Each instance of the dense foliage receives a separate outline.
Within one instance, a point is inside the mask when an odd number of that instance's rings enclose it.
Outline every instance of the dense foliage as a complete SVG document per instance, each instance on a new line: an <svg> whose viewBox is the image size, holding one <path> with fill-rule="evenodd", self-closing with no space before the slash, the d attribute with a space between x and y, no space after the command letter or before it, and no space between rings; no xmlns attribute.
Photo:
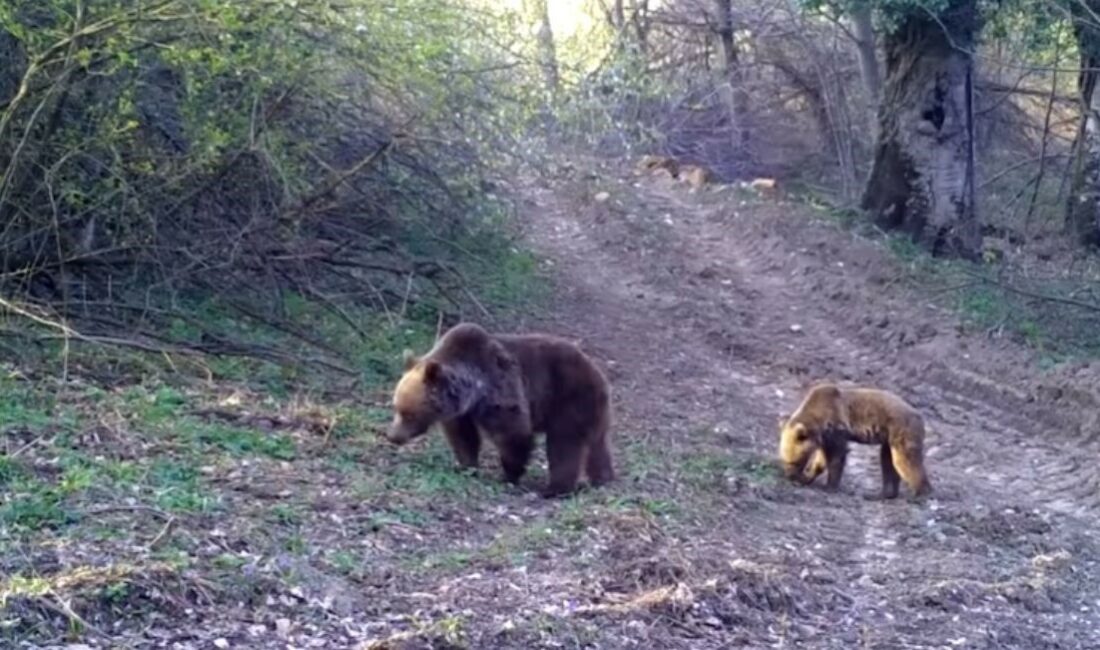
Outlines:
<svg viewBox="0 0 1100 650"><path fill-rule="evenodd" d="M228 3L205 0L10 0L0 3L0 203L0 283L7 294L85 319L85 327L112 327L139 312L147 320L190 299L229 301L257 318L279 314L270 297L291 293L327 303L350 298L382 311L426 304L457 310L480 246L503 251L494 218L504 208L483 190L490 166L530 111L508 39L514 39L514 15L425 0L368 1L292 0Z"/></svg>

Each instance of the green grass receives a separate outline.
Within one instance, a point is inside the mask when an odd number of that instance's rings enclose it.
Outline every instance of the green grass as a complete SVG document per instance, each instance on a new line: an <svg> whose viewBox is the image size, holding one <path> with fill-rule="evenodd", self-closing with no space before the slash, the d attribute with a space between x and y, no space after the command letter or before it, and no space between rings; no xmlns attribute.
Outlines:
<svg viewBox="0 0 1100 650"><path fill-rule="evenodd" d="M659 518L674 518L684 511L679 503L670 499L655 497L647 497L631 496L629 497L618 497L609 502L609 506L612 510L622 513L639 513Z"/></svg>
<svg viewBox="0 0 1100 650"><path fill-rule="evenodd" d="M648 443L631 440L625 440L620 443L619 460L625 467L625 474L639 480L644 480L667 476L672 468L672 462L665 450L654 447Z"/></svg>
<svg viewBox="0 0 1100 650"><path fill-rule="evenodd" d="M392 525L399 525L420 528L428 526L433 520L429 514L412 508L397 507L373 514L367 519L371 529L376 531Z"/></svg>
<svg viewBox="0 0 1100 650"><path fill-rule="evenodd" d="M269 509L266 518L273 523L286 526L293 526L301 524L303 520L302 513L297 510L292 506L287 504L276 504Z"/></svg>
<svg viewBox="0 0 1100 650"><path fill-rule="evenodd" d="M919 261L926 257L930 257L926 251L910 237L903 235L891 235L886 238L887 247L896 257L905 262L911 263Z"/></svg>
<svg viewBox="0 0 1100 650"><path fill-rule="evenodd" d="M0 456L0 487L4 487L16 479L23 475L23 468L16 460L7 456Z"/></svg>
<svg viewBox="0 0 1100 650"><path fill-rule="evenodd" d="M10 526L16 529L24 529L33 530L43 528L56 528L75 521L76 517L75 513L64 506L65 492L47 483L33 479L14 481L6 490L4 503L0 505L0 529Z"/></svg>
<svg viewBox="0 0 1100 650"><path fill-rule="evenodd" d="M450 449L440 435L429 433L424 443L406 446L399 451L401 458L388 473L380 476L371 476L366 478L367 483L360 486L361 490L372 492L399 493L420 497L443 497L453 499L485 498L498 494L503 488L498 475L494 473L492 468L484 467L478 472L464 470L456 466Z"/></svg>
<svg viewBox="0 0 1100 650"><path fill-rule="evenodd" d="M733 467L733 458L727 455L700 454L686 457L680 465L679 477L682 482L701 491L713 490L717 486L724 485L726 477Z"/></svg>
<svg viewBox="0 0 1100 650"><path fill-rule="evenodd" d="M493 568L519 566L531 561L539 554L549 548L576 544L586 526L579 529L575 528L576 522L563 521L551 516L505 528L499 532L495 538L483 546L477 548L432 550L414 554L404 563L412 571L451 572L475 566L482 566Z"/></svg>
<svg viewBox="0 0 1100 650"><path fill-rule="evenodd" d="M745 477L752 483L760 485L773 485L779 482L779 477L775 465L771 462L762 458L746 458L736 462L733 467L736 472Z"/></svg>
<svg viewBox="0 0 1100 650"><path fill-rule="evenodd" d="M901 266L903 278L920 289L930 290L935 301L954 310L967 328L1010 336L1039 352L1042 366L1050 367L1074 357L1100 357L1100 324L1092 312L1016 295L991 282L983 282L975 276L992 277L998 262L987 260L982 263L936 258L905 234L881 235L881 231L861 228L867 221L824 204L813 206L848 229L881 239L892 256ZM1084 287L1083 279L1076 284L1052 280L1037 284L1035 279L1009 272L1002 275L998 272L998 281L1037 293L1055 296L1070 295Z"/></svg>
<svg viewBox="0 0 1100 650"><path fill-rule="evenodd" d="M55 395L48 389L41 390L29 382L15 379L9 375L0 376L0 430L16 427L36 431L49 429L56 430L70 428L74 422L73 415L66 409L60 409L57 404Z"/></svg>
<svg viewBox="0 0 1100 650"><path fill-rule="evenodd" d="M188 461L164 457L155 460L149 469L148 481L153 503L166 511L178 513L206 513L215 510L220 504L220 497L203 485L196 460Z"/></svg>
<svg viewBox="0 0 1100 650"><path fill-rule="evenodd" d="M143 476L143 467L137 461L123 460L105 460L100 464L100 468L103 474L113 487L119 488L135 485L141 481Z"/></svg>
<svg viewBox="0 0 1100 650"><path fill-rule="evenodd" d="M391 409L372 406L348 408L341 409L336 412L336 424L331 434L334 439L351 439L361 436L363 433L385 427L392 417Z"/></svg>
<svg viewBox="0 0 1100 650"><path fill-rule="evenodd" d="M327 563L340 574L347 576L355 576L359 575L366 562L354 552L347 550L333 550L328 552L326 559Z"/></svg>
<svg viewBox="0 0 1100 650"><path fill-rule="evenodd" d="M287 435L214 423L205 423L188 417L177 422L172 433L173 437L219 449L237 457L250 456L265 456L279 460L293 460L298 453L294 440Z"/></svg>

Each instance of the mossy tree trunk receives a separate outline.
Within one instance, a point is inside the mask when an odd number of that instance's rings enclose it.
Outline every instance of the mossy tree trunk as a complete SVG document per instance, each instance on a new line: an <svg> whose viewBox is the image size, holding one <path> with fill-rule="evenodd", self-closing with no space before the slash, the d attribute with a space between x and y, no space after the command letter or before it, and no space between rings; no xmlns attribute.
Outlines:
<svg viewBox="0 0 1100 650"><path fill-rule="evenodd" d="M552 96L556 96L560 83L556 47L548 7L548 0L534 0L533 8L538 26L536 37L539 66L541 70L547 92Z"/></svg>
<svg viewBox="0 0 1100 650"><path fill-rule="evenodd" d="M851 14L861 76L867 96L867 103L870 110L863 117L868 118L873 116L878 104L882 89L882 79L877 55L875 35L872 18L872 9L870 3L859 3L852 9Z"/></svg>
<svg viewBox="0 0 1100 650"><path fill-rule="evenodd" d="M1075 36L1080 54L1080 70L1078 84L1081 116L1075 143L1070 190L1066 204L1065 225L1067 230L1083 244L1090 246L1100 246L1100 93L1095 93L1100 63L1100 28L1096 26L1095 12L1100 11L1100 0L1088 0L1085 6L1073 5Z"/></svg>
<svg viewBox="0 0 1100 650"><path fill-rule="evenodd" d="M717 30L721 49L719 89L728 112L732 137L732 146L737 153L744 153L749 147L750 132L746 121L749 110L749 97L744 87L740 59L735 37L735 22L731 0L715 0L715 8L718 18Z"/></svg>
<svg viewBox="0 0 1100 650"><path fill-rule="evenodd" d="M971 79L972 53L980 26L975 0L951 0L941 15L933 16L916 11L900 18L900 22L884 38L886 72L879 112L879 125L872 169L861 204L881 228L905 231L934 254L975 259L981 249L975 202Z"/></svg>

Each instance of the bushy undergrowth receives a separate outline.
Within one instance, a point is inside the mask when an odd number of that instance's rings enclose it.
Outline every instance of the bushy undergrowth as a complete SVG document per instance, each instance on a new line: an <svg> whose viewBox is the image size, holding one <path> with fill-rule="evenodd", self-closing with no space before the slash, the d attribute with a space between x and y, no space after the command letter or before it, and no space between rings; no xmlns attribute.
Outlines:
<svg viewBox="0 0 1100 650"><path fill-rule="evenodd" d="M9 307L57 324L67 337L108 339L171 352L180 348L271 361L314 361L357 373L380 328L395 331L487 312L516 298L516 271L529 267L498 223L509 206L488 188L502 145L530 115L523 68L505 45L514 26L511 15L424 0L220 3L207 0L134 1L16 0L0 8L0 224L0 287Z"/></svg>

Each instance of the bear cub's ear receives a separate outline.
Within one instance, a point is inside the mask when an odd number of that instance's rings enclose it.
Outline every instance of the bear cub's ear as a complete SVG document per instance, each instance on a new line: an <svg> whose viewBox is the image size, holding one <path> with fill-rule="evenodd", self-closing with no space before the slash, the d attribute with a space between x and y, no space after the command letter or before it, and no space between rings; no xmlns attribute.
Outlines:
<svg viewBox="0 0 1100 650"><path fill-rule="evenodd" d="M404 370L408 371L416 364L418 360L413 351L407 348L403 350L402 359Z"/></svg>

